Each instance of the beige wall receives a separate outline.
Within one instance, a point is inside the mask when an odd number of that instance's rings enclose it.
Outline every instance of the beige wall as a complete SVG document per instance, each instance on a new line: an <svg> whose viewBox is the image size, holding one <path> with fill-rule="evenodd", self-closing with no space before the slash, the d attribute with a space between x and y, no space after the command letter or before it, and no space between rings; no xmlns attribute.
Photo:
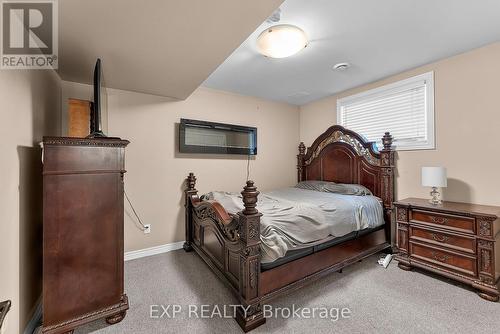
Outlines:
<svg viewBox="0 0 500 334"><path fill-rule="evenodd" d="M343 92L307 105L303 106L300 113L300 138L308 145L330 125L336 123L336 99L342 97L357 93L412 76L434 70L436 137L436 150L403 151L397 153L397 199L408 197L427 197L429 189L422 187L420 183L420 170L422 166L442 165L448 168L448 186L444 191L444 198L448 200L495 205L500 205L500 179L498 175L500 163L500 138L498 134L500 127L500 42L399 74L377 82Z"/></svg>
<svg viewBox="0 0 500 334"><path fill-rule="evenodd" d="M11 299L13 308L8 312L5 333L21 333L30 318L41 292L41 233L42 229L41 200L41 168L39 143L44 135L58 135L60 131L60 101L61 97L60 80L55 72L43 70L28 71L22 70L2 70L0 74L0 132L2 136L0 143L1 160L0 167L0 269L0 301Z"/></svg>
<svg viewBox="0 0 500 334"><path fill-rule="evenodd" d="M121 137L131 141L126 150L126 167L125 188L143 223L151 225L151 234L145 235L137 228L137 224L129 205L125 202L125 251L141 249L184 240L184 225L183 196L184 180L189 172L194 172L198 179L197 188L201 193L213 190L241 191L246 179L247 157L236 156L192 155L178 154L177 125L181 118L189 118L253 126L258 127L258 155L250 163L250 176L261 190L292 185L296 178L296 152L299 141L299 116L298 107L204 88L199 88L186 101L178 101L162 97L112 89L108 89L108 135ZM64 97L84 97L92 87L63 81Z"/></svg>

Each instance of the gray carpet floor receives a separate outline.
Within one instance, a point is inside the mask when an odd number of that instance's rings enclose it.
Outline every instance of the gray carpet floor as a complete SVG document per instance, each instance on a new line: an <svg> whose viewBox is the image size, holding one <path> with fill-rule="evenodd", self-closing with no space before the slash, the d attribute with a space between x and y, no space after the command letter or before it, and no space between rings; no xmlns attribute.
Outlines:
<svg viewBox="0 0 500 334"><path fill-rule="evenodd" d="M327 319L296 319L272 318L252 333L376 333L500 333L500 303L494 303L483 300L468 288L445 279L440 279L420 271L407 272L399 269L395 260L387 269L377 266L378 254L344 269L342 273L335 273L276 300L272 303L272 307L310 307L349 308L352 317L335 321ZM225 287L194 252L188 253L181 250L126 262L125 268L126 292L129 297L130 309L122 322L110 327L102 320L77 329L76 333L243 333L233 319L197 319L188 317L187 304L199 305L206 304L216 305L235 304L235 300ZM150 319L150 305L181 304L184 310L175 318Z"/></svg>

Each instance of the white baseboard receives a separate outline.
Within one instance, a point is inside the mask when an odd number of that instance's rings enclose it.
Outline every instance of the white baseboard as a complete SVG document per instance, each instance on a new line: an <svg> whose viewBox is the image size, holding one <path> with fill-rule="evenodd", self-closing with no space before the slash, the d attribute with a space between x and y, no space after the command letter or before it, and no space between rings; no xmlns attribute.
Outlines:
<svg viewBox="0 0 500 334"><path fill-rule="evenodd" d="M179 242L171 243L153 247L144 249L137 250L133 251L125 252L124 259L126 261L140 258L159 254L164 253L175 250L182 249L184 241Z"/></svg>
<svg viewBox="0 0 500 334"><path fill-rule="evenodd" d="M41 323L42 315L42 296L40 296L31 313L31 317L25 328L23 333L26 334L33 334L37 328Z"/></svg>

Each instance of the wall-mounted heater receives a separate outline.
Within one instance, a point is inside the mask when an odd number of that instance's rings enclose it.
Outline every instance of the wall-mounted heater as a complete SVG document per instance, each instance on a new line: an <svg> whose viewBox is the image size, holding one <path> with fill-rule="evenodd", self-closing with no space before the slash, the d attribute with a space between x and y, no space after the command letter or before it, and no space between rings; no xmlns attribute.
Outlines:
<svg viewBox="0 0 500 334"><path fill-rule="evenodd" d="M257 155L257 128L237 125L218 123L187 119L181 119L179 130L179 153L198 153L221 154Z"/></svg>

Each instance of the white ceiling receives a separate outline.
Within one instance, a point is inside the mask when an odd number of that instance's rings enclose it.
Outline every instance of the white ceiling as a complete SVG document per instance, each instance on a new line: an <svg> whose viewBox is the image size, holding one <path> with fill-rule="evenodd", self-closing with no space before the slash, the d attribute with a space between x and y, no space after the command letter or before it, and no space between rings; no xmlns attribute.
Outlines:
<svg viewBox="0 0 500 334"><path fill-rule="evenodd" d="M293 24L302 28L308 35L310 42L308 47L290 58L280 59L265 58L256 51L256 36L271 24L263 23L203 84L208 87L300 105L428 63L500 40L500 1L496 0L375 0L286 0L281 7L281 23ZM353 66L344 72L333 71L331 66L340 62L349 62Z"/></svg>
<svg viewBox="0 0 500 334"><path fill-rule="evenodd" d="M220 0L214 1L197 0L59 0L59 73L63 80L85 83L92 83L93 69L97 56L103 60L104 82L107 87L135 91L184 99L190 95L248 36L262 22L281 4L284 0Z"/></svg>

